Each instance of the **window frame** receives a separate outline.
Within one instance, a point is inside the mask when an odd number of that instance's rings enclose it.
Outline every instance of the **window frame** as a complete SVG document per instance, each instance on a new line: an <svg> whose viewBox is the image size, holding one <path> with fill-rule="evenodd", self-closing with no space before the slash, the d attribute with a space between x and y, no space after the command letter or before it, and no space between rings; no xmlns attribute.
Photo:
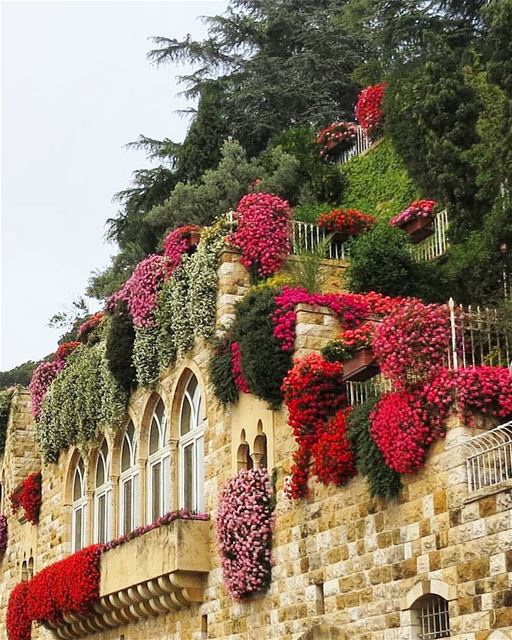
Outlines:
<svg viewBox="0 0 512 640"><path fill-rule="evenodd" d="M110 470L109 450L106 440L104 439L98 452L95 470L95 486L93 500L94 527L93 538L95 543L107 543L112 537L112 511L111 507L112 499L112 484ZM99 525L100 519L100 501L104 497L104 521L105 525L104 540L100 539ZM99 486L97 486L97 479L98 467L100 463L103 465L104 473L104 482Z"/></svg>
<svg viewBox="0 0 512 640"><path fill-rule="evenodd" d="M181 400L178 425L179 433L178 451L179 465L179 507L188 509L192 511L200 512L204 510L204 437L206 422L206 418L202 416L205 405L201 388L198 377L192 371L187 379ZM187 506L186 488L185 449L192 446L192 503ZM191 411L191 429L186 433L182 435L183 417L183 412L187 400ZM193 380L195 380L196 386L192 395L188 391Z"/></svg>
<svg viewBox="0 0 512 640"><path fill-rule="evenodd" d="M71 542L72 552L76 552L82 549L86 546L87 518L87 480L85 464L82 457L80 456L75 466L72 485L72 519ZM76 499L74 493L77 474L80 476L81 494L80 498ZM80 547L77 543L76 533L77 515L80 511L81 515L80 532Z"/></svg>
<svg viewBox="0 0 512 640"><path fill-rule="evenodd" d="M120 450L120 456L119 497L119 531L120 535L125 535L129 533L139 526L139 480L140 476L139 469L137 465L137 445L135 429L131 419L126 428L124 433ZM125 530L125 486L131 481L131 491L130 508L132 525L130 531ZM123 454L125 443L127 443L129 450L130 463L127 469L123 470L122 465ZM129 427L132 426L132 434L130 438L129 434Z"/></svg>
<svg viewBox="0 0 512 640"><path fill-rule="evenodd" d="M159 397L155 404L151 417L148 431L147 448L148 456L147 461L146 480L147 484L146 519L147 523L150 524L167 513L170 509L170 502L171 498L170 485L171 451L168 440L170 427L166 409L163 399ZM158 474L159 482L159 490L160 494L158 502L157 515L153 514L153 497L154 491L153 476L153 469L160 464L160 469ZM154 421L158 429L158 449L154 452L150 454L151 437ZM161 403L162 409L162 420L160 420L157 414L157 410Z"/></svg>

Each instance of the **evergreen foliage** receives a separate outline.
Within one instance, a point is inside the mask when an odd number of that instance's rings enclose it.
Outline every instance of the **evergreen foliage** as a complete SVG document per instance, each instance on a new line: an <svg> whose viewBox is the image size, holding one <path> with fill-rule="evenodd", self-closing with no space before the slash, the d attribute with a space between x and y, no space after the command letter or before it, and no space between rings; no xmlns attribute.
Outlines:
<svg viewBox="0 0 512 640"><path fill-rule="evenodd" d="M214 342L212 356L209 361L209 375L215 396L224 406L228 406L237 402L239 394L232 368L232 361L231 340L229 334Z"/></svg>
<svg viewBox="0 0 512 640"><path fill-rule="evenodd" d="M10 370L0 372L0 391L5 389L14 385L20 385L27 388L33 373L39 363L32 361L28 361L17 366Z"/></svg>
<svg viewBox="0 0 512 640"><path fill-rule="evenodd" d="M356 463L358 471L367 478L370 494L374 497L393 499L397 497L401 490L402 486L400 474L388 467L385 463L382 454L373 440L370 433L370 414L378 399L376 398L353 408L348 417L347 426L347 434L356 457Z"/></svg>
<svg viewBox="0 0 512 640"><path fill-rule="evenodd" d="M13 389L0 390L0 457L2 457L5 449L8 423L13 393Z"/></svg>
<svg viewBox="0 0 512 640"><path fill-rule="evenodd" d="M109 316L107 320L108 324L105 330L105 353L109 369L119 386L127 392L131 389L135 380L135 370L132 362L133 348L135 337L135 333L128 309L125 301L120 300L117 304L115 309Z"/></svg>

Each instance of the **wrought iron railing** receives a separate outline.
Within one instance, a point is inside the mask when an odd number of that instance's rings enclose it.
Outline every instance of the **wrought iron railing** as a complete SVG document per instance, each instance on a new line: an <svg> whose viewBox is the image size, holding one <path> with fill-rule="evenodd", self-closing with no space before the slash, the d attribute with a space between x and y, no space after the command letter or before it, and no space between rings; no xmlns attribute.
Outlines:
<svg viewBox="0 0 512 640"><path fill-rule="evenodd" d="M487 487L495 485L508 480L512 480L512 421L498 426L482 434L473 437L466 441L465 445L470 452L466 462L468 489L471 492Z"/></svg>
<svg viewBox="0 0 512 640"><path fill-rule="evenodd" d="M323 242L329 234L325 230L314 224L300 221L294 219L293 224L292 246L294 255L297 255L305 251L314 251L317 246ZM326 258L338 260L345 260L349 254L349 247L347 243L332 241L327 248Z"/></svg>
<svg viewBox="0 0 512 640"><path fill-rule="evenodd" d="M428 261L436 259L445 254L449 246L448 239L448 226L449 226L447 210L443 210L436 215L433 221L433 234L417 245L411 245L411 250L415 258L419 261Z"/></svg>
<svg viewBox="0 0 512 640"><path fill-rule="evenodd" d="M338 159L339 164L343 164L347 162L352 158L361 154L368 150L376 141L369 138L361 126L357 125L356 128L356 138L353 146L343 152Z"/></svg>

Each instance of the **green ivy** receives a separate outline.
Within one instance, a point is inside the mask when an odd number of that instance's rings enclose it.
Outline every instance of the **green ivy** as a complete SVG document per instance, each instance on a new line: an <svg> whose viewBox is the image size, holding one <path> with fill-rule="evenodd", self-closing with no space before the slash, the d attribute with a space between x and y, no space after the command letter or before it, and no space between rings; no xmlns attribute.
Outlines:
<svg viewBox="0 0 512 640"><path fill-rule="evenodd" d="M386 221L408 206L410 202L421 196L418 188L408 174L404 164L390 140L384 138L382 142L365 154L354 158L341 167L342 172L347 180L340 207L344 209L353 208L375 216Z"/></svg>
<svg viewBox="0 0 512 640"><path fill-rule="evenodd" d="M159 338L159 326L135 329L135 337L133 353L133 363L135 368L137 381L142 387L152 387L157 381L160 373Z"/></svg>
<svg viewBox="0 0 512 640"><path fill-rule="evenodd" d="M43 403L40 419L36 426L36 436L44 462L56 462L60 451L74 444L85 445L106 428L117 428L124 413L127 402L127 394L116 381L109 368L106 356L105 341L101 341L93 346L81 345L69 356L66 367L62 370L52 384Z"/></svg>
<svg viewBox="0 0 512 640"><path fill-rule="evenodd" d="M390 499L396 498L400 492L402 487L400 475L385 464L382 454L372 438L370 432L370 414L378 398L374 398L361 405L354 407L348 418L348 428L347 433L356 457L357 470L367 478L370 494L375 497Z"/></svg>
<svg viewBox="0 0 512 640"><path fill-rule="evenodd" d="M209 369L210 381L213 387L214 393L218 400L225 406L236 403L239 397L239 393L237 388L232 369L232 357L231 346L232 340L229 335L215 342L212 355L209 361Z"/></svg>
<svg viewBox="0 0 512 640"><path fill-rule="evenodd" d="M13 389L8 389L0 391L0 456L4 454L6 440L8 423L13 393Z"/></svg>

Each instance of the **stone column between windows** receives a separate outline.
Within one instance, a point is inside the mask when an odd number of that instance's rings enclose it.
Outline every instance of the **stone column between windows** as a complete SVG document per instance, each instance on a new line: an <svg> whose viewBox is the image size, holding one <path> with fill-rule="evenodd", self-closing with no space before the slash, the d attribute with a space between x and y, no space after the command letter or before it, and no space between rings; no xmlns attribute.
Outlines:
<svg viewBox="0 0 512 640"><path fill-rule="evenodd" d="M94 523L95 519L94 500L94 491L90 489L86 489L86 508L85 513L86 521L84 531L85 539L82 543L82 547L88 546L93 543L94 539Z"/></svg>
<svg viewBox="0 0 512 640"><path fill-rule="evenodd" d="M120 477L117 473L116 475L112 474L111 477L112 504L111 513L111 538L113 539L117 538L120 534L120 528L119 515L120 511L119 496L119 479Z"/></svg>
<svg viewBox="0 0 512 640"><path fill-rule="evenodd" d="M138 470L138 490L139 488L138 504L134 506L138 511L138 526L146 524L146 515L147 507L146 503L147 499L147 483L146 470L147 460L143 458L138 458L136 462Z"/></svg>
<svg viewBox="0 0 512 640"><path fill-rule="evenodd" d="M178 440L171 437L168 442L170 453L170 474L169 472L170 489L169 493L170 499L170 510L173 511L179 509L179 471Z"/></svg>

